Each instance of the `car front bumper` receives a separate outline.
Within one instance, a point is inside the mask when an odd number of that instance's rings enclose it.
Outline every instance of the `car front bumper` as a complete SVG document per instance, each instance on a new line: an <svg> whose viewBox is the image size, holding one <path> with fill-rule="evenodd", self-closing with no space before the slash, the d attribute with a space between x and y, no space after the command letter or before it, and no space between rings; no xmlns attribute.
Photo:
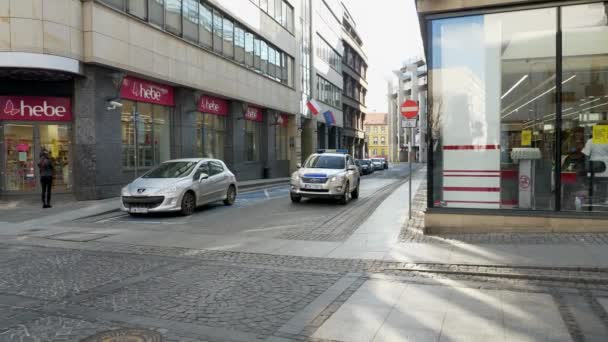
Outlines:
<svg viewBox="0 0 608 342"><path fill-rule="evenodd" d="M311 189L305 188L307 183L297 182L291 181L291 189L290 191L292 195L299 196L307 198L339 198L343 196L345 191L345 184L335 184L328 181L326 184L313 184L318 185L319 189Z"/></svg>
<svg viewBox="0 0 608 342"><path fill-rule="evenodd" d="M121 196L121 210L126 212L135 213L143 213L166 212L181 211L181 196L174 197L158 196Z"/></svg>

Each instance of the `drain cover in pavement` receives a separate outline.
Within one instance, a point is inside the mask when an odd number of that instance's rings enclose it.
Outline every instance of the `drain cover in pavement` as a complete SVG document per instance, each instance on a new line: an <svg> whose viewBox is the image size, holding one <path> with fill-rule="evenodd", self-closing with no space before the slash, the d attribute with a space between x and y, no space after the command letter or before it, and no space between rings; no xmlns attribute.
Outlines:
<svg viewBox="0 0 608 342"><path fill-rule="evenodd" d="M164 340L161 334L155 331L144 329L132 329L126 328L124 329L120 329L101 332L80 341L81 342L163 342Z"/></svg>
<svg viewBox="0 0 608 342"><path fill-rule="evenodd" d="M62 233L48 236L44 237L47 239L67 241L86 242L101 239L110 235L104 234L91 233L75 232L69 232L67 233Z"/></svg>

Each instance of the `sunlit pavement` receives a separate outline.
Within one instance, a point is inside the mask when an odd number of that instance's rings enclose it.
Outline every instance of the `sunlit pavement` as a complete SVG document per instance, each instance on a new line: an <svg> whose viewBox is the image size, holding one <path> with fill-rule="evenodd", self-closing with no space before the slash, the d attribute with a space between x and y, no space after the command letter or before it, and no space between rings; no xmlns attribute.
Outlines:
<svg viewBox="0 0 608 342"><path fill-rule="evenodd" d="M408 188L405 163L362 179L361 198L345 206L328 201L305 201L297 206L289 201L287 185L242 193L233 208L217 204L202 208L190 217L167 215L132 217L112 210L111 200L55 212L46 221L29 214L29 219L20 220L12 213L10 222L0 222L0 341L77 341L102 333L86 341L103 340L103 336L126 334L157 336L169 341L290 341L294 340L389 341L600 341L608 340L608 290L607 252L604 236L579 236L579 240L554 237L516 243L488 236L484 243L468 243L466 237L430 241L421 237L418 242L400 242L407 220ZM422 185L424 168L413 176L414 192ZM123 328L140 329L126 333Z"/></svg>

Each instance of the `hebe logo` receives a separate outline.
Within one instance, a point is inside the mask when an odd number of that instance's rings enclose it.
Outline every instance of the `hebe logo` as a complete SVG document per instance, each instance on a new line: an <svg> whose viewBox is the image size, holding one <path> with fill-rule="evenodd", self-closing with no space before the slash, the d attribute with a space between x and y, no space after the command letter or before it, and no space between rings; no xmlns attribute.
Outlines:
<svg viewBox="0 0 608 342"><path fill-rule="evenodd" d="M162 96L161 92L150 85L145 86L145 85L139 82L133 82L132 90L132 94L137 97L143 98L149 100L160 101Z"/></svg>
<svg viewBox="0 0 608 342"><path fill-rule="evenodd" d="M257 118L257 110L249 108L246 112L245 116L247 119L256 120Z"/></svg>
<svg viewBox="0 0 608 342"><path fill-rule="evenodd" d="M205 99L203 101L203 105L205 109L215 112L218 112L220 109L220 105L214 101L213 100Z"/></svg>
<svg viewBox="0 0 608 342"><path fill-rule="evenodd" d="M16 107L13 101L9 99L5 102L4 111L3 109L4 114L9 115L13 117L18 116L25 118L63 118L67 112L67 108L59 105L54 106L49 104L45 99L41 105L30 104L26 104L25 100L22 99L18 101L18 105Z"/></svg>

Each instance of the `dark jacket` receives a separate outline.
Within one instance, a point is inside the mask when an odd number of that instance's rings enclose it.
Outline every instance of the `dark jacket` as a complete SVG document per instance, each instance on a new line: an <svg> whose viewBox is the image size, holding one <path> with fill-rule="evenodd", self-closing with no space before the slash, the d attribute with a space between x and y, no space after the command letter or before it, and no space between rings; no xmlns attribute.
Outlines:
<svg viewBox="0 0 608 342"><path fill-rule="evenodd" d="M38 163L41 178L42 177L52 177L53 175L53 171L54 171L52 162L48 157L44 156L43 155Z"/></svg>

